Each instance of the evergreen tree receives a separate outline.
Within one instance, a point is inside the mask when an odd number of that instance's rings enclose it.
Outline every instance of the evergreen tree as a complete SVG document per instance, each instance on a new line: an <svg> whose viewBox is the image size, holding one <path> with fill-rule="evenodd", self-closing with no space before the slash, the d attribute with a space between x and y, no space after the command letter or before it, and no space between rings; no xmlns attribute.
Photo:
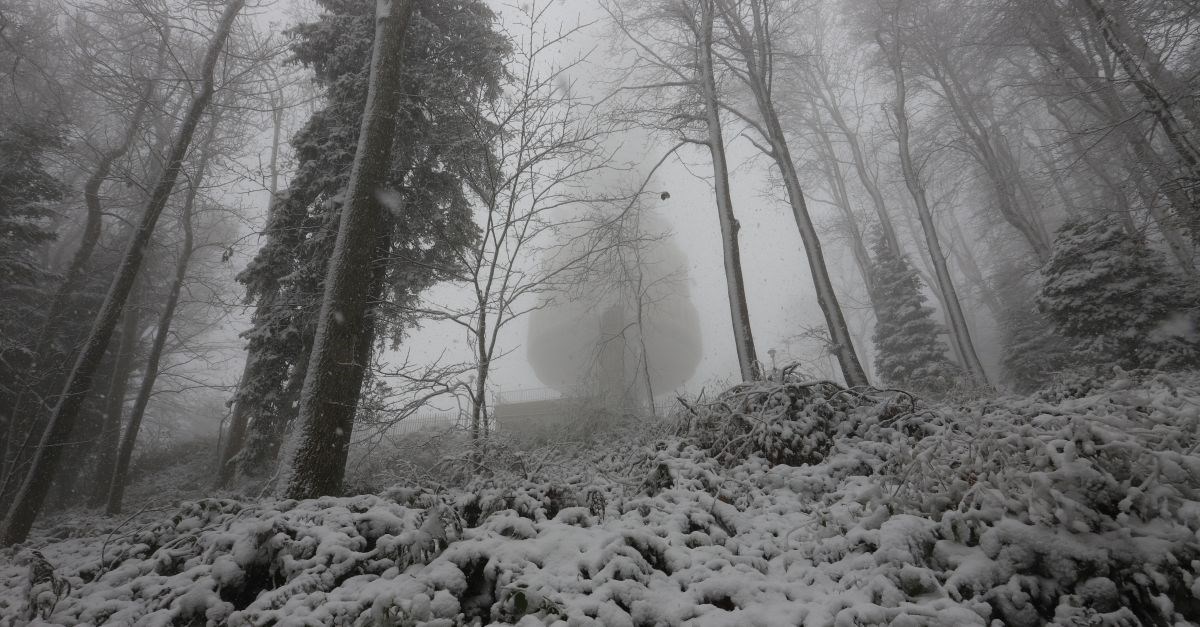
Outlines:
<svg viewBox="0 0 1200 627"><path fill-rule="evenodd" d="M1196 334L1196 291L1185 280L1168 272L1166 259L1142 239L1131 235L1113 218L1072 220L1059 229L1052 257L1043 269L1038 306L1054 323L1061 334L1078 342L1084 359L1101 364L1111 363L1126 368L1175 368L1198 364L1200 349Z"/></svg>
<svg viewBox="0 0 1200 627"><path fill-rule="evenodd" d="M292 50L296 61L313 69L326 97L327 107L315 113L292 141L300 167L288 187L273 203L267 227L267 242L240 278L257 307L252 327L247 333L248 362L237 395L230 441L224 454L223 481L231 478L233 457L242 474L260 476L268 472L278 453L284 431L294 419L316 328L316 316L356 146L367 92L368 68L374 38L374 3L361 0L321 0L325 13L317 21L294 28ZM489 124L477 105L497 96L510 44L496 29L494 13L480 0L419 3L406 35L401 92L389 184L398 193L386 203L393 209L386 228L390 240L386 281L378 297L391 305L380 310L376 335L397 341L413 321L405 309L423 289L456 275L458 253L478 235L463 182L465 173L488 167L487 153L471 141L474 127Z"/></svg>
<svg viewBox="0 0 1200 627"><path fill-rule="evenodd" d="M963 372L948 358L946 346L937 340L937 336L944 331L934 320L934 310L926 304L918 276L905 257L896 254L881 236L874 245L873 275L876 281L875 299L878 304L877 319L873 338L876 348L876 374L887 384L935 397L943 395L959 384Z"/></svg>
<svg viewBox="0 0 1200 627"><path fill-rule="evenodd" d="M53 204L61 199L64 192L62 184L47 172L43 162L45 150L56 145L57 139L43 126L6 125L0 128L0 430L7 433L16 388L31 358L28 337L29 321L41 319L44 285L51 279L37 257L42 246L54 238L50 225Z"/></svg>
<svg viewBox="0 0 1200 627"><path fill-rule="evenodd" d="M1039 310L1035 302L1036 288L1025 277L1021 268L1014 264L1006 264L993 277L1001 302L998 318L1002 349L1001 361L1006 381L1015 391L1024 393L1038 388L1050 381L1054 373L1074 364L1072 344L1058 333L1051 321Z"/></svg>

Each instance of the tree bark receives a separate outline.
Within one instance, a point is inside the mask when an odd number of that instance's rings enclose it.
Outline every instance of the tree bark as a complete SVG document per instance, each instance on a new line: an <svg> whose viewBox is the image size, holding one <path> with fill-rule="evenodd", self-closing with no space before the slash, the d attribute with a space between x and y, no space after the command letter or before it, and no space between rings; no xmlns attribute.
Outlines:
<svg viewBox="0 0 1200 627"><path fill-rule="evenodd" d="M136 351L139 338L140 309L136 301L131 300L124 313L124 318L120 335L120 344L106 398L105 419L99 443L99 453L92 492L88 504L89 508L99 508L105 504L115 465L120 441L123 414L129 379L133 371L133 358Z"/></svg>
<svg viewBox="0 0 1200 627"><path fill-rule="evenodd" d="M230 0L226 6L204 58L200 91L194 95L170 152L167 165L152 192L139 225L133 235L113 282L71 371L23 482L0 527L0 544L7 546L24 540L41 509L51 484L58 472L64 444L76 422L83 402L134 284L158 219L170 196L196 129L215 91L214 75L218 60L231 31L234 20L244 4L244 0Z"/></svg>
<svg viewBox="0 0 1200 627"><path fill-rule="evenodd" d="M412 0L377 0L375 41L371 61L368 94L356 155L347 188L335 246L328 270L315 341L301 396L298 423L287 445L281 471L280 492L287 498L308 498L340 492L353 425L365 371L358 349L365 333L373 333L373 305L370 301L376 246L362 244L376 241L385 223L377 196L388 179L396 123L392 113L398 104L401 61L406 30L413 7Z"/></svg>
<svg viewBox="0 0 1200 627"><path fill-rule="evenodd" d="M739 236L740 226L734 214L721 120L712 49L714 10L711 4L713 0L704 0L705 12L698 35L701 90L705 108L705 119L708 133L707 144L713 164L715 195L721 235L724 265L735 347L742 381L751 381L759 377L759 368L750 320L740 253Z"/></svg>

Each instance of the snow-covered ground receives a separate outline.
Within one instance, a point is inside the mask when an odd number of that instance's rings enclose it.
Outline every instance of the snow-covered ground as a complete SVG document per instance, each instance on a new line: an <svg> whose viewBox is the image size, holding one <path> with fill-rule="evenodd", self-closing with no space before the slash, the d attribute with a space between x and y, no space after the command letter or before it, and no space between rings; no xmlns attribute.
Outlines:
<svg viewBox="0 0 1200 627"><path fill-rule="evenodd" d="M39 531L30 547L38 549L70 588L46 581L32 591L48 611L41 625L356 625L557 624L572 625L1185 625L1200 621L1200 379L1150 375L1118 378L1097 389L1063 386L1035 397L994 399L955 406L925 406L897 393L860 394L823 383L762 384L731 389L714 401L684 410L668 425L591 435L587 441L509 456L485 478L455 481L462 469L427 485L400 485L381 494L302 501L201 499L164 512L145 512L131 520L77 517ZM29 548L0 554L0 625L25 623Z"/></svg>

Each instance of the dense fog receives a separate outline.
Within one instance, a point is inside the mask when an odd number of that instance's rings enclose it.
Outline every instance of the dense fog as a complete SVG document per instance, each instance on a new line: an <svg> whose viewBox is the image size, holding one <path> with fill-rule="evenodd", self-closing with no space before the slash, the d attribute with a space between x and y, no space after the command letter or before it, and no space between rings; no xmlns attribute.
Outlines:
<svg viewBox="0 0 1200 627"><path fill-rule="evenodd" d="M0 624L669 624L1190 624L1200 619L1197 528L1200 452L1200 6L1193 0L570 0L0 0L0 546Z"/></svg>

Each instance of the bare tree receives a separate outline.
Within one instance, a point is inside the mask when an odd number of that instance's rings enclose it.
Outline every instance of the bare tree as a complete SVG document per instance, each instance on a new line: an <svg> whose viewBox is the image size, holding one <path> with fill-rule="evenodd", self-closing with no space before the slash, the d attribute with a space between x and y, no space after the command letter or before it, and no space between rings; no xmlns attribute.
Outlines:
<svg viewBox="0 0 1200 627"><path fill-rule="evenodd" d="M489 420L488 387L494 362L504 354L499 342L508 326L549 302L543 297L570 280L578 268L590 262L600 244L591 219L577 212L589 202L588 178L610 164L600 144L609 130L594 114L594 108L572 93L569 76L579 62L550 66L548 56L581 28L570 28L548 36L542 33L549 4L525 7L512 63L513 77L502 96L489 105L488 120L472 128L473 140L487 156L487 164L466 181L476 199L480 239L461 253L453 276L471 292L464 303L426 301L419 306L421 314L456 324L464 330L473 355L473 379L469 385L471 435L478 441L487 434Z"/></svg>
<svg viewBox="0 0 1200 627"><path fill-rule="evenodd" d="M1119 40L1112 39L1116 25L1104 20L1105 28L1095 20L1096 16L1083 2L1064 0L1064 4L1011 0L1006 15L1033 56L1040 59L1043 69L1035 76L1026 72L1026 79L1035 86L1049 113L1057 120L1076 158L1084 160L1110 187L1121 184L1104 171L1105 166L1126 172L1132 187L1183 268L1195 265L1185 237L1189 233L1193 242L1200 240L1192 191L1198 186L1198 170L1191 160L1193 140L1169 107L1184 105L1187 98L1172 91L1169 97L1146 81L1156 73L1148 70L1137 83L1142 89L1130 94L1127 87L1130 81L1119 69L1135 60L1114 58L1112 44L1124 55L1127 51ZM1176 139L1163 150L1155 139L1153 129L1166 123ZM1154 65L1153 51L1147 50L1140 64ZM1132 224L1131 212L1120 215L1128 230ZM1156 200L1160 197L1167 202L1173 217ZM1122 158L1111 160L1112 153L1104 154L1105 149L1115 150ZM1173 83L1159 71L1157 75L1168 84ZM1137 63L1126 70L1139 72ZM1125 37L1137 38L1125 31Z"/></svg>
<svg viewBox="0 0 1200 627"><path fill-rule="evenodd" d="M161 362L184 285L188 277L188 269L196 248L193 219L196 201L206 176L217 129L220 123L220 115L213 115L206 135L199 149L199 156L195 170L189 178L186 196L181 206L179 219L183 238L176 252L175 272L157 323L144 370L144 374L122 439L110 478L102 476L101 480L110 483L105 510L110 514L120 513L126 483L133 452L142 422L159 374Z"/></svg>
<svg viewBox="0 0 1200 627"><path fill-rule="evenodd" d="M903 44L903 62L906 73L924 78L925 92L944 108L943 112L953 124L950 142L972 158L985 176L1000 215L1027 243L1042 263L1049 258L1051 245L1043 208L1035 202L1010 140L1013 130L1005 128L997 80L1001 75L995 71L1000 57L985 53L986 48L978 45L988 14L984 12L963 12L958 5L940 0L878 0L869 6L874 16L862 27L873 34L881 29Z"/></svg>
<svg viewBox="0 0 1200 627"><path fill-rule="evenodd" d="M1154 118L1181 161L1195 179L1200 179L1200 152L1189 136L1183 123L1175 115L1176 110L1181 110L1194 126L1200 126L1200 114L1182 81L1167 67L1141 34L1134 29L1119 6L1113 11L1105 0L1076 0L1094 21L1107 45L1147 105ZM1194 218L1194 222L1200 225L1200 218Z"/></svg>
<svg viewBox="0 0 1200 627"><path fill-rule="evenodd" d="M63 355L59 346L74 314L73 306L85 281L95 251L102 238L104 207L102 188L111 181L119 163L132 149L148 115L157 105L153 102L167 58L170 30L162 14L147 6L133 11L133 16L144 20L150 26L138 26L133 34L128 32L129 15L117 15L115 31L81 37L79 63L86 63L85 59L103 59L123 38L130 57L126 62L135 69L138 65L137 51L145 45L143 38L158 39L148 66L118 82L136 94L128 118L117 116L118 123L124 125L119 136L110 146L102 143L110 124L100 124L94 132L98 137L85 142L94 154L94 162L83 186L85 217L76 248L46 306L44 318L34 332L30 350L32 360L14 398L10 417L0 428L0 491L8 496L23 469L29 441L36 442L47 402L52 402L53 387L61 383ZM111 77L109 81L87 80L82 82L102 102L117 99Z"/></svg>
<svg viewBox="0 0 1200 627"><path fill-rule="evenodd" d="M0 527L0 544L9 545L24 540L40 510L61 462L62 445L73 429L85 396L91 388L92 379L107 348L114 329L124 309L158 219L170 196L195 132L215 91L215 70L236 17L244 5L244 0L230 0L223 9L202 63L200 87L194 94L171 148L164 171L157 182L127 249L117 274L70 373L24 480Z"/></svg>
<svg viewBox="0 0 1200 627"><path fill-rule="evenodd" d="M776 105L774 90L774 74L777 60L780 31L787 23L785 3L774 0L717 0L716 5L727 36L722 43L730 52L722 57L726 67L749 91L756 111L752 116L727 102L723 105L756 132L760 139L754 143L763 154L774 161L783 180L787 198L800 233L819 304L832 340L832 349L837 358L846 383L851 386L868 386L869 381L856 353L854 343L829 275L819 237L813 224Z"/></svg>
<svg viewBox="0 0 1200 627"><path fill-rule="evenodd" d="M679 142L671 152L689 144L702 146L708 150L713 169L713 184L719 224L734 343L742 379L748 381L757 378L759 368L746 296L739 240L740 225L734 214L719 95L720 91L713 54L714 0L684 1L666 0L642 5L636 13L627 12L620 3L605 4L606 9L623 35L643 53L627 73L640 79L644 75L650 79L646 84L628 85L624 89L641 93L628 114L644 126L649 126ZM702 14L696 17L697 6Z"/></svg>

